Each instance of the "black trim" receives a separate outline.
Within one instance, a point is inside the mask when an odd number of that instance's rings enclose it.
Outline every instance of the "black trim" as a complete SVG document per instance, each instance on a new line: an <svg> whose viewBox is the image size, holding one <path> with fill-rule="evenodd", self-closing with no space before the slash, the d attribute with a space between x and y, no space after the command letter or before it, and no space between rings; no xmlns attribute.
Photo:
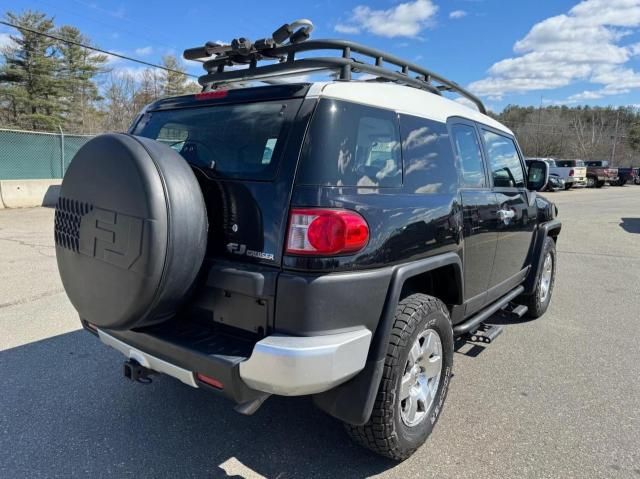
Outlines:
<svg viewBox="0 0 640 479"><path fill-rule="evenodd" d="M546 237L552 235L556 236L561 232L562 224L559 220L555 219L539 225L536 231L535 236L527 263L527 264L531 265L529 273L523 284L524 288L524 294L529 295L534 293L537 278L542 266L543 257L542 253Z"/></svg>
<svg viewBox="0 0 640 479"><path fill-rule="evenodd" d="M325 335L348 331L363 326L375 333L393 272L393 267L327 274L310 274L282 272L278 278L275 314L275 329L276 333L305 336Z"/></svg>
<svg viewBox="0 0 640 479"><path fill-rule="evenodd" d="M372 340L365 369L349 381L329 391L314 396L315 404L329 414L345 422L358 425L366 423L370 417L381 380L387 348L397 308L404 283L411 277L447 266L455 267L459 299L458 304L462 304L463 293L462 268L462 261L456 253L451 252L394 267L392 278L387 294L381 318ZM460 308L456 308L456 316L460 315Z"/></svg>

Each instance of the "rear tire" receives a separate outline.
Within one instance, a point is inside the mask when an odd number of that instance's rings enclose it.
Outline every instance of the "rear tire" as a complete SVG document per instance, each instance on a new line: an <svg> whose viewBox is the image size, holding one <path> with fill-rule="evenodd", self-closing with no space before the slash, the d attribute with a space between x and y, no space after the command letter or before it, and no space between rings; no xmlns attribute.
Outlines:
<svg viewBox="0 0 640 479"><path fill-rule="evenodd" d="M605 185L605 181L597 181L595 185L596 188L601 188Z"/></svg>
<svg viewBox="0 0 640 479"><path fill-rule="evenodd" d="M444 304L436 298L422 294L414 294L401 301L398 305L386 355L383 375L370 420L361 426L345 424L346 430L355 442L379 454L395 460L404 460L413 454L428 438L442 410L450 381L453 359L453 333L449 314Z"/></svg>
<svg viewBox="0 0 640 479"><path fill-rule="evenodd" d="M556 268L556 251L555 242L552 238L547 236L542 250L543 257L541 267L539 271L536 280L534 292L531 295L525 296L523 302L528 308L527 316L531 318L538 318L545 313L550 303L555 282Z"/></svg>
<svg viewBox="0 0 640 479"><path fill-rule="evenodd" d="M564 186L565 191L567 191L571 189L572 188L572 184L565 184L565 188Z"/></svg>

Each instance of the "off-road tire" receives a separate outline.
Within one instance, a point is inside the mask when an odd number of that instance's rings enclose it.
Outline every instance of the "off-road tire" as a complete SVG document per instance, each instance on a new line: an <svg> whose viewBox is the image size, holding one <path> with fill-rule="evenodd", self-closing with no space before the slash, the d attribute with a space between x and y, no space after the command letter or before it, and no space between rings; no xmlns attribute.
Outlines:
<svg viewBox="0 0 640 479"><path fill-rule="evenodd" d="M540 266L536 280L534 292L532 294L523 297L523 304L528 306L527 317L537 319L545 313L550 303L553 291L555 281L557 260L555 242L551 237L546 236L542 251L542 257ZM544 267L544 262L547 255L551 255L552 261L552 269L551 278L547 295L542 300L541 288L543 271Z"/></svg>
<svg viewBox="0 0 640 479"><path fill-rule="evenodd" d="M398 304L387 350L383 374L371 417L367 423L361 426L345 424L348 433L355 442L377 453L392 459L400 461L408 458L424 443L432 431L442 410L451 376L453 360L453 332L450 318L447 308L439 299L423 294L414 294L405 298ZM420 334L427 329L433 329L438 335L442 344L442 366L440 380L435 397L423 421L411 427L405 425L401 418L399 400L400 382L403 375L410 349Z"/></svg>

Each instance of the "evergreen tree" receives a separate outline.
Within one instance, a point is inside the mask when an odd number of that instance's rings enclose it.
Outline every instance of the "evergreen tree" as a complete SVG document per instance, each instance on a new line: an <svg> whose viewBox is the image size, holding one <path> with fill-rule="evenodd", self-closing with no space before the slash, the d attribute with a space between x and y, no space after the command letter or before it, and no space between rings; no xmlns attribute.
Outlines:
<svg viewBox="0 0 640 479"><path fill-rule="evenodd" d="M97 122L98 111L97 104L101 99L97 85L95 81L97 75L104 72L107 56L103 54L98 54L87 49L71 43L60 41L58 45L60 66L59 71L59 79L64 91L61 105L64 110L66 129L70 131L83 132L95 130ZM76 28L72 26L63 26L58 30L57 35L62 38L78 43L90 45L91 41Z"/></svg>
<svg viewBox="0 0 640 479"><path fill-rule="evenodd" d="M4 117L9 125L21 128L54 130L62 123L61 86L58 76L59 61L57 55L57 46L54 40L25 30L18 29L19 34L10 36L13 43L2 49L3 63L0 67L0 98L6 107ZM46 33L53 33L54 29L53 19L42 13L27 11L19 15L9 12L5 16L6 21L18 26Z"/></svg>
<svg viewBox="0 0 640 479"><path fill-rule="evenodd" d="M186 70L183 64L177 59L175 55L165 55L162 59L162 65L167 68L175 71L163 71L162 76L163 83L162 88L162 92L163 96L173 96L201 92L201 87L184 74Z"/></svg>

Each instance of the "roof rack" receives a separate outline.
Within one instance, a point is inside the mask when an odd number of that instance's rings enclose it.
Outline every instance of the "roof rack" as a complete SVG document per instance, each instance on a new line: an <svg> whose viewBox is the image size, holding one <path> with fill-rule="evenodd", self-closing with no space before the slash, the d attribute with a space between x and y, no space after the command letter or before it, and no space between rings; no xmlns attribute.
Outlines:
<svg viewBox="0 0 640 479"><path fill-rule="evenodd" d="M229 44L208 42L203 46L185 50L183 56L189 60L205 59L203 65L207 73L199 77L198 81L206 91L226 84L254 80L268 81L276 77L320 71L332 71L336 73L339 80L352 81L352 73L365 73L373 75L377 81L388 81L428 91L438 95L443 91L455 92L473 102L481 113L487 114L485 106L480 99L456 83L424 68L385 52L350 41L329 39L323 40L308 40L314 25L309 20L303 19L282 26L272 34L272 37L258 40L254 42L242 37L234 40ZM297 52L339 51L341 56L308 57L296 59ZM259 61L276 61L277 63L258 66ZM224 69L247 64L246 68ZM385 64L397 67L399 71L388 68ZM359 58L353 58L352 54L357 54Z"/></svg>

